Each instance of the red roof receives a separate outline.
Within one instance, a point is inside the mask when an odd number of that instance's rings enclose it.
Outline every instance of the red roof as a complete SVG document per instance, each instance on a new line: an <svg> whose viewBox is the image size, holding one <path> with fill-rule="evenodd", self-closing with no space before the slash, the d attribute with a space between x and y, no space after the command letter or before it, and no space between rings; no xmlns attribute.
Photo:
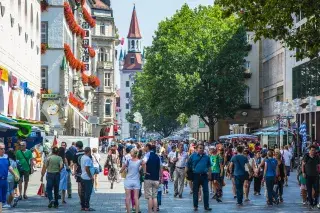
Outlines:
<svg viewBox="0 0 320 213"><path fill-rule="evenodd" d="M142 57L141 53L131 53L129 52L126 56L124 63L123 69L126 70L141 70L142 68ZM131 63L131 58L135 59L134 60L134 63Z"/></svg>
<svg viewBox="0 0 320 213"><path fill-rule="evenodd" d="M101 9L105 9L109 10L110 9L109 6L100 0L95 0L96 4L95 3L94 8Z"/></svg>
<svg viewBox="0 0 320 213"><path fill-rule="evenodd" d="M132 38L141 39L142 37L140 32L139 25L138 21L135 7L134 7L131 20L129 32L127 38Z"/></svg>

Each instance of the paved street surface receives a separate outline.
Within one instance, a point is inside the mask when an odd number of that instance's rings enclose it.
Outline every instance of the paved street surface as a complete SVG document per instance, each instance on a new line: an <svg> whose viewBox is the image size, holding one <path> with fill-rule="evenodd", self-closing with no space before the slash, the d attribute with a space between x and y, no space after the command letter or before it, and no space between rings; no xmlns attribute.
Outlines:
<svg viewBox="0 0 320 213"><path fill-rule="evenodd" d="M237 207L236 202L233 198L231 191L231 184L229 180L224 190L223 203L219 204L210 199L210 205L213 209L213 212L263 212L277 212L281 213L288 212L292 213L311 212L301 204L299 188L295 179L295 173L290 178L289 187L285 187L284 202L278 206L270 207L266 207L264 196L250 196L251 202L245 203L243 207ZM55 212L60 213L69 212L81 212L80 209L79 199L77 195L77 190L75 182L73 184L73 195L72 199L67 199L67 204L61 205L60 204L59 209L47 209L48 199L36 195L40 182L40 173L38 170L32 177L28 195L30 199L20 201L17 207L9 210L4 210L5 213L22 213L26 212L39 213ZM110 189L110 184L102 174L100 177L100 186L98 192L94 193L91 199L91 207L95 209L98 212L112 213L113 212L125 212L124 195L123 183L121 182L115 185L113 190ZM162 205L160 208L160 212L169 213L186 213L193 212L192 197L189 193L189 187L185 188L183 199L174 198L172 193L173 185L171 182L169 185L169 195L163 195ZM140 199L141 203L141 209L143 213L147 213L147 205L146 201L143 197ZM203 212L203 203L199 203L199 212ZM314 210L312 212L316 212L319 210Z"/></svg>

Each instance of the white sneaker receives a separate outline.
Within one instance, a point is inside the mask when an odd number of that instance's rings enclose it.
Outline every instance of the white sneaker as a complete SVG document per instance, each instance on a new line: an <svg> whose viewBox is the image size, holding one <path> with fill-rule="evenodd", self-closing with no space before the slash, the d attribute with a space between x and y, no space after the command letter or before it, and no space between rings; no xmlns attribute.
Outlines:
<svg viewBox="0 0 320 213"><path fill-rule="evenodd" d="M11 208L11 205L7 204L3 205L3 208Z"/></svg>

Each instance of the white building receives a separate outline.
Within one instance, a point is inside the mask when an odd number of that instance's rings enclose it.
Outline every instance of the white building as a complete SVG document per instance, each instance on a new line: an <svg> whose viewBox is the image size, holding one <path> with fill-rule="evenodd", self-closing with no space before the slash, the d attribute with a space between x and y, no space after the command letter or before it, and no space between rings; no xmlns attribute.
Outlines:
<svg viewBox="0 0 320 213"><path fill-rule="evenodd" d="M143 63L142 48L141 41L142 37L140 31L135 7L134 7L131 20L129 31L127 38L128 48L128 53L124 57L120 59L120 69L121 73L120 77L121 81L120 90L120 98L121 118L120 122L121 132L121 137L122 139L130 137L136 137L132 133L133 126L126 120L126 113L130 112L131 106L131 96L132 98L131 89L134 82L134 78L136 73L142 71Z"/></svg>
<svg viewBox="0 0 320 213"><path fill-rule="evenodd" d="M40 48L40 17L41 13L39 0L19 0L13 1L5 0L0 2L0 69L0 113L15 118L35 120L40 120Z"/></svg>
<svg viewBox="0 0 320 213"><path fill-rule="evenodd" d="M93 15L95 16L97 23L92 36L92 42L97 54L93 61L93 70L99 78L101 82L100 86L95 90L94 95L92 108L93 115L99 118L99 123L93 129L93 135L98 137L113 138L114 134L117 130L116 109L116 99L115 76L115 48L119 41L118 36L116 33L116 28L113 15L113 11L110 6L110 1L104 0L95 0L96 2L93 8Z"/></svg>
<svg viewBox="0 0 320 213"><path fill-rule="evenodd" d="M91 134L91 125L88 119L91 114L91 102L93 87L84 82L84 76L91 76L91 60L89 54L89 50L91 47L91 30L94 26L95 21L91 16L91 8L93 5L93 0L87 0L77 4L75 0L45 0L40 4L46 4L41 16L41 42L44 50L42 54L41 67L41 85L43 93L42 96L42 107L43 119L48 121L50 125L58 134L87 136ZM76 23L77 29L73 28L71 22ZM65 17L69 17L69 23Z"/></svg>

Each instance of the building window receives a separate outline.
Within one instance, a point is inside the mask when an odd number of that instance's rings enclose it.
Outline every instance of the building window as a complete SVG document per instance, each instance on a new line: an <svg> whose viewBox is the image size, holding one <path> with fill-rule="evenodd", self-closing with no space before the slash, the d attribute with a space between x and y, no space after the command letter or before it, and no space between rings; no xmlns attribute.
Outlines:
<svg viewBox="0 0 320 213"><path fill-rule="evenodd" d="M100 62L104 62L105 60L105 49L104 48L100 48L99 50L98 57Z"/></svg>
<svg viewBox="0 0 320 213"><path fill-rule="evenodd" d="M27 8L28 10L27 5L28 4L27 0L25 2L25 16L27 16Z"/></svg>
<svg viewBox="0 0 320 213"><path fill-rule="evenodd" d="M38 34L39 32L39 15L37 12L36 19L36 28Z"/></svg>
<svg viewBox="0 0 320 213"><path fill-rule="evenodd" d="M33 17L33 5L31 4L30 18L31 27L33 27L33 22L34 24Z"/></svg>
<svg viewBox="0 0 320 213"><path fill-rule="evenodd" d="M41 43L43 43L47 44L48 42L48 22L41 22Z"/></svg>
<svg viewBox="0 0 320 213"><path fill-rule="evenodd" d="M250 104L250 89L251 88L247 87L245 93L245 103Z"/></svg>
<svg viewBox="0 0 320 213"><path fill-rule="evenodd" d="M129 109L130 108L129 103L126 103L126 109Z"/></svg>
<svg viewBox="0 0 320 213"><path fill-rule="evenodd" d="M277 101L283 102L284 98L283 94L284 96L283 91L283 86L281 86L277 88L277 98L276 96Z"/></svg>
<svg viewBox="0 0 320 213"><path fill-rule="evenodd" d="M134 64L135 58L133 57L130 58L130 63L133 64Z"/></svg>
<svg viewBox="0 0 320 213"><path fill-rule="evenodd" d="M100 35L105 35L105 26L103 22L100 26Z"/></svg>
<svg viewBox="0 0 320 213"><path fill-rule="evenodd" d="M111 101L110 100L106 100L105 107L105 114L106 116L110 116L111 114Z"/></svg>
<svg viewBox="0 0 320 213"><path fill-rule="evenodd" d="M126 94L126 98L129 98L130 97L130 93L128 91Z"/></svg>
<svg viewBox="0 0 320 213"><path fill-rule="evenodd" d="M245 68L248 70L250 70L250 61L246 61L245 64Z"/></svg>
<svg viewBox="0 0 320 213"><path fill-rule="evenodd" d="M48 87L48 67L41 67L41 88L43 89L47 89Z"/></svg>
<svg viewBox="0 0 320 213"><path fill-rule="evenodd" d="M111 85L111 73L104 73L104 86L106 87L110 87Z"/></svg>
<svg viewBox="0 0 320 213"><path fill-rule="evenodd" d="M135 41L133 39L131 42L131 49L134 49L135 47Z"/></svg>
<svg viewBox="0 0 320 213"><path fill-rule="evenodd" d="M130 82L128 81L126 81L126 87L130 87Z"/></svg>

